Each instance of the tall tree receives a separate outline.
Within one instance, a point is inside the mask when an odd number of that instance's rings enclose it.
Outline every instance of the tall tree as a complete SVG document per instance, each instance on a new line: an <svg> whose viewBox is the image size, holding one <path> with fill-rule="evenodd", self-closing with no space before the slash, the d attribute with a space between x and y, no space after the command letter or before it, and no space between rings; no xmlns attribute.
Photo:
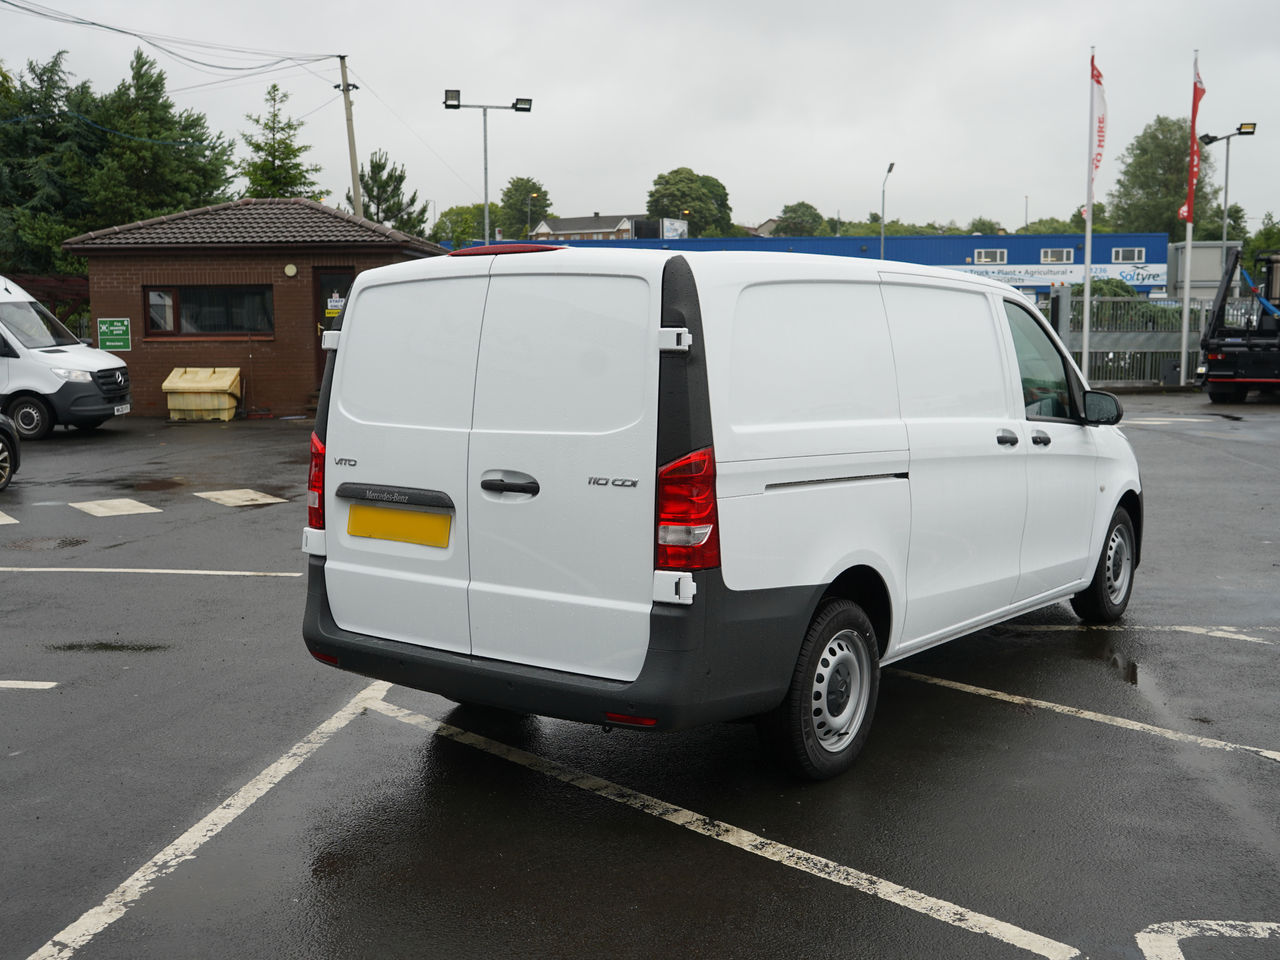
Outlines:
<svg viewBox="0 0 1280 960"><path fill-rule="evenodd" d="M709 175L699 175L699 181L715 206L715 217L705 234L725 237L733 235L732 210L730 204L727 190L720 180Z"/></svg>
<svg viewBox="0 0 1280 960"><path fill-rule="evenodd" d="M648 195L647 214L653 219L668 218L688 221L690 237L697 237L715 226L726 214L722 214L718 206L714 188L709 188L707 180L719 184L714 178L700 176L689 167L680 167L655 177L652 188ZM723 201L727 211L727 192Z"/></svg>
<svg viewBox="0 0 1280 960"><path fill-rule="evenodd" d="M512 177L502 194L497 222L502 228L506 239L528 237L528 231L551 214L551 204L545 187L536 179L525 177Z"/></svg>
<svg viewBox="0 0 1280 960"><path fill-rule="evenodd" d="M390 163L388 153L378 149L371 154L368 169L362 164L359 171L362 199L362 214L365 218L414 236L422 236L425 231L429 203L418 204L418 195L416 190L406 198L403 193L406 174L404 166ZM350 190L346 191L347 204L354 208L354 202Z"/></svg>
<svg viewBox="0 0 1280 960"><path fill-rule="evenodd" d="M1265 251L1275 251L1280 250L1280 223L1272 212L1268 211L1263 218L1261 228L1245 243L1241 262L1252 275L1254 271L1254 261L1256 256ZM1255 276L1255 282L1260 282L1260 278Z"/></svg>
<svg viewBox="0 0 1280 960"><path fill-rule="evenodd" d="M1113 232L1114 228L1106 206L1103 202L1095 201L1093 207L1093 232ZM1071 228L1070 232L1081 233L1085 232L1085 222L1083 208L1075 211L1071 217L1069 223Z"/></svg>
<svg viewBox="0 0 1280 960"><path fill-rule="evenodd" d="M1113 226L1119 232L1155 232L1168 234L1173 241L1184 237L1185 227L1176 214L1186 198L1190 143L1190 122L1187 118L1174 119L1157 115L1120 155L1121 173L1109 198ZM1195 195L1195 240L1215 239L1200 219L1209 212L1209 204L1216 192L1210 183L1214 160L1208 151L1202 151L1200 173ZM1217 234L1220 238L1221 222L1219 218Z"/></svg>
<svg viewBox="0 0 1280 960"><path fill-rule="evenodd" d="M484 216L484 207L483 202L471 205L454 206L439 214L435 224L428 238L437 243L446 243L457 249L467 246L471 241L480 239L483 230ZM490 202L490 224L497 222L500 209L496 203Z"/></svg>
<svg viewBox="0 0 1280 960"><path fill-rule="evenodd" d="M87 185L96 218L110 224L130 222L225 200L230 183L231 143L220 134L211 134L204 116L189 110L178 112L167 95L165 74L139 50L133 55L129 77L97 103L98 123L117 132L107 138Z"/></svg>
<svg viewBox="0 0 1280 960"><path fill-rule="evenodd" d="M802 201L784 206L773 232L773 236L815 236L824 224L824 219L817 209L810 203Z"/></svg>
<svg viewBox="0 0 1280 960"><path fill-rule="evenodd" d="M0 97L0 267L15 273L84 272L84 260L63 254L60 245L68 237L91 230L226 200L231 145L219 135L210 135L204 116L190 111L177 112L165 92L164 74L140 52L134 54L129 77L110 93L98 97L85 82L72 86L63 51L44 63L30 62L9 93Z"/></svg>
<svg viewBox="0 0 1280 960"><path fill-rule="evenodd" d="M312 175L321 171L320 165L307 165L302 158L311 146L297 144L297 136L304 123L283 114L283 108L290 95L273 82L264 97L268 108L265 116L246 114L246 118L257 128L256 134L241 133L241 138L251 151L250 156L237 164L237 172L249 181L243 196L259 198L279 197L288 198L300 197L319 201L324 197Z"/></svg>
<svg viewBox="0 0 1280 960"><path fill-rule="evenodd" d="M980 216L972 219L964 232L971 234L997 235L1003 232L1003 227L997 222L990 218Z"/></svg>

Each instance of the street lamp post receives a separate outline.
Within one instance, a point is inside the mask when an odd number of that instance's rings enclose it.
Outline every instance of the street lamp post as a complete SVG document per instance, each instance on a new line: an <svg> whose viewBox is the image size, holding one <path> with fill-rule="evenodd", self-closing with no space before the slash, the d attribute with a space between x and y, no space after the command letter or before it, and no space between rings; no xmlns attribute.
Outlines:
<svg viewBox="0 0 1280 960"><path fill-rule="evenodd" d="M526 235L526 239L529 238L531 227L531 205L532 199L538 197L538 193L530 193L527 198L527 212Z"/></svg>
<svg viewBox="0 0 1280 960"><path fill-rule="evenodd" d="M488 245L490 232L490 218L488 184L487 116L488 109L507 109L519 112L531 112L532 99L526 98L517 98L509 105L462 104L460 100L460 91L456 89L446 89L444 103L446 109L474 108L482 110L484 174L484 243Z"/></svg>
<svg viewBox="0 0 1280 960"><path fill-rule="evenodd" d="M884 260L885 246L885 201L888 176L892 173L895 164L892 161L888 166L882 185L882 199L880 229L880 259Z"/></svg>
<svg viewBox="0 0 1280 960"><path fill-rule="evenodd" d="M1235 131L1220 137L1207 134L1202 134L1198 139L1206 146L1221 140L1226 142L1226 149L1224 165L1224 188L1222 209L1223 213L1221 261L1225 271L1227 234L1229 219L1229 174L1230 152L1230 139L1235 136L1240 135L1250 136L1256 133L1256 123L1240 123Z"/></svg>

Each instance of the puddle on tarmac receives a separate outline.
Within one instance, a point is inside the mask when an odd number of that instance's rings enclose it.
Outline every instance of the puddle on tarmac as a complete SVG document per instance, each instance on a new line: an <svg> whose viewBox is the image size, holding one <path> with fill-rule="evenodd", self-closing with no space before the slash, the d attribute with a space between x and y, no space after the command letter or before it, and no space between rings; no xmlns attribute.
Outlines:
<svg viewBox="0 0 1280 960"><path fill-rule="evenodd" d="M169 649L169 644L130 643L110 641L94 641L90 642L77 642L49 645L47 649L60 652L129 652L133 653L161 651Z"/></svg>
<svg viewBox="0 0 1280 960"><path fill-rule="evenodd" d="M174 477L134 481L131 485L135 491L148 492L166 491L187 485L187 480L182 477Z"/></svg>
<svg viewBox="0 0 1280 960"><path fill-rule="evenodd" d="M1085 648L1085 652L1089 658L1106 663L1118 672L1128 684L1137 686L1138 682L1138 663L1117 650L1111 638L1089 638Z"/></svg>

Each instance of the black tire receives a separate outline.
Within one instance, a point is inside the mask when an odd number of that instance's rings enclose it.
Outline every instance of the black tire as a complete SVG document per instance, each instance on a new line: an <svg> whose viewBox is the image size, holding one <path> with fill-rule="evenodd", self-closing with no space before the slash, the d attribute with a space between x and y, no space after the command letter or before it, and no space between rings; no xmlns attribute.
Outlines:
<svg viewBox="0 0 1280 960"><path fill-rule="evenodd" d="M846 600L830 600L821 605L805 634L788 694L779 707L757 720L761 738L796 775L815 780L829 779L849 769L867 740L876 704L880 674L879 653L873 626L860 606Z"/></svg>
<svg viewBox="0 0 1280 960"><path fill-rule="evenodd" d="M54 425L52 414L47 404L39 398L26 396L10 402L7 413L14 422L22 440L41 440L50 433Z"/></svg>
<svg viewBox="0 0 1280 960"><path fill-rule="evenodd" d="M1085 590L1071 598L1071 605L1078 616L1087 623L1106 624L1119 620L1126 610L1133 588L1137 546L1132 521L1124 507L1118 507L1112 517L1092 581Z"/></svg>
<svg viewBox="0 0 1280 960"><path fill-rule="evenodd" d="M1211 403L1218 404L1229 403L1233 404L1245 402L1249 391L1248 386L1231 386L1233 387L1215 389L1211 388L1206 391Z"/></svg>
<svg viewBox="0 0 1280 960"><path fill-rule="evenodd" d="M0 434L0 490L6 489L12 478L14 470L15 452L7 436Z"/></svg>

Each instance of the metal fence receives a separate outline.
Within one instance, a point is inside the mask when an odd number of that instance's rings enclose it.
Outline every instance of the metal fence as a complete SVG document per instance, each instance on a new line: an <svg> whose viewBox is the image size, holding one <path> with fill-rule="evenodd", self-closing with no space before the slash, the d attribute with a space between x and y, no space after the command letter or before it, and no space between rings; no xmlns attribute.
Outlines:
<svg viewBox="0 0 1280 960"><path fill-rule="evenodd" d="M1086 376L1092 382L1126 385L1153 384L1177 385L1180 381L1180 358L1183 301L1179 299L1115 298L1093 298L1090 313L1090 355ZM1186 364L1187 380L1191 381L1199 357L1201 332L1211 313L1213 301L1192 299L1190 303L1187 355L1181 362ZM1083 298L1071 298L1069 330L1060 333L1079 364L1082 350ZM1252 323L1256 302L1247 297L1227 301L1227 317L1232 326Z"/></svg>

